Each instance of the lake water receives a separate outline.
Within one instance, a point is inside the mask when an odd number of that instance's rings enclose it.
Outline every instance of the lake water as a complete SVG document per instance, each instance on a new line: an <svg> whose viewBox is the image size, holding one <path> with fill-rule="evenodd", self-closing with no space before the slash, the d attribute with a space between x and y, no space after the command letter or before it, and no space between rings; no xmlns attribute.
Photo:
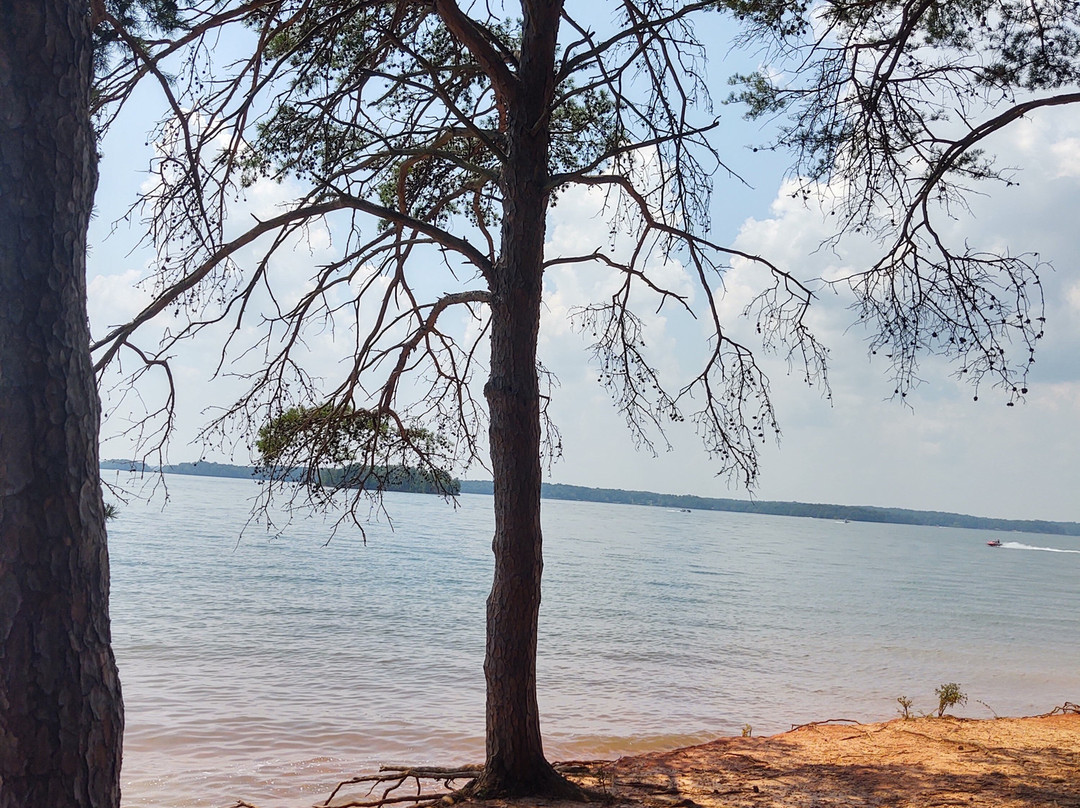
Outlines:
<svg viewBox="0 0 1080 808"><path fill-rule="evenodd" d="M1042 713L1080 696L1080 539L696 511L691 513L636 506L544 501L545 569L538 674L545 747L551 759L596 758L700 742L752 726L754 735L772 734L807 721L834 718L878 720L896 716L896 698L906 694L920 713L936 707L935 686L958 681L970 699L956 714L983 717ZM490 584L491 497L463 494L456 508L435 497L400 494L385 497L394 529L382 518L366 524L367 546L356 528L331 535L325 520L301 518L275 537L247 523L255 482L169 475L170 504L128 502L110 525L113 633L127 711L123 776L124 806L227 806L242 798L263 807L308 805L325 797L337 782L385 763L462 763L482 760L484 603ZM995 535L1006 541L999 550L984 544Z"/></svg>

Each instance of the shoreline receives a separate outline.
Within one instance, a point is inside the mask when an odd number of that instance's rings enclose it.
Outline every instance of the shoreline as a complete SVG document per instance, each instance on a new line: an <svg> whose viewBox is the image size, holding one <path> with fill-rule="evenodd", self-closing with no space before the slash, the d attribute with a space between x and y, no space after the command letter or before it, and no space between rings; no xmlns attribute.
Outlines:
<svg viewBox="0 0 1080 808"><path fill-rule="evenodd" d="M804 808L889 806L893 808L970 805L982 808L1080 808L1080 706L1068 704L1040 716L986 718L918 717L866 724L838 719L809 723L769 737L725 737L695 746L623 757L613 761L570 761L560 764L573 781L607 794L608 805L656 808ZM559 800L531 799L464 801L461 805L524 808L571 808L582 804ZM341 792L330 805L346 805L362 796Z"/></svg>
<svg viewBox="0 0 1080 808"><path fill-rule="evenodd" d="M819 722L763 738L735 737L665 753L653 753L617 762L613 769L613 792L620 802L730 808L811 808L815 806L896 806L914 808L936 805L976 804L982 808L1080 807L1080 710L1027 717L978 719L920 717L869 724Z"/></svg>

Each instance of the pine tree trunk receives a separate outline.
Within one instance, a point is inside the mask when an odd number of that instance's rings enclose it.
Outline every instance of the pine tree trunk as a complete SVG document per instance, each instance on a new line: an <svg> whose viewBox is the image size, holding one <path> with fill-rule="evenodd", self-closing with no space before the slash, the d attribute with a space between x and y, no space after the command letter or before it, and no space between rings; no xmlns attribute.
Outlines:
<svg viewBox="0 0 1080 808"><path fill-rule="evenodd" d="M108 565L97 451L99 408L89 354L85 278L86 235L96 181L96 156L88 109L91 74L90 19L86 0L0 0L0 535L0 808L116 808L119 804L119 778L123 716L119 683L110 644Z"/></svg>
<svg viewBox="0 0 1080 808"><path fill-rule="evenodd" d="M486 762L483 793L512 795L543 792L554 775L543 755L536 691L536 657L542 559L539 492L541 483L539 403L535 356L540 284L538 274L508 261L499 270L501 281L492 298L492 371L485 392L489 403L491 458L494 481L495 533L493 544L496 571L487 607L487 638L485 668L487 687L486 730ZM528 240L528 225L517 228L523 240Z"/></svg>
<svg viewBox="0 0 1080 808"><path fill-rule="evenodd" d="M542 569L540 427L540 404L536 354L540 319L547 196L549 130L546 115L550 99L560 2L525 2L524 9L520 92L507 111L506 128L509 155L503 176L504 209L501 236L501 257L491 280L491 375L485 389L490 415L490 446L494 488L495 534L493 542L496 569L487 607L486 684L486 767L474 790L481 795L570 794L579 793L553 770L543 754L536 690L536 657Z"/></svg>

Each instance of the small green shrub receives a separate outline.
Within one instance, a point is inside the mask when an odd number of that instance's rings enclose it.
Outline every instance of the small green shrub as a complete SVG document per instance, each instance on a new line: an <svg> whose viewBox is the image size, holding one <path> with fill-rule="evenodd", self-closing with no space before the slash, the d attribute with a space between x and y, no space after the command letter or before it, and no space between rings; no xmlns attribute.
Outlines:
<svg viewBox="0 0 1080 808"><path fill-rule="evenodd" d="M911 718L911 708L913 705L913 700L905 696L901 696L896 699L900 707L900 713L902 718L906 720Z"/></svg>
<svg viewBox="0 0 1080 808"><path fill-rule="evenodd" d="M958 683L946 683L935 689L935 693L938 697L939 701L937 717L942 717L946 709L953 706L966 704L967 700L967 695L962 692Z"/></svg>
<svg viewBox="0 0 1080 808"><path fill-rule="evenodd" d="M753 729L751 725L748 723L743 725L742 730L742 737L751 737Z"/></svg>

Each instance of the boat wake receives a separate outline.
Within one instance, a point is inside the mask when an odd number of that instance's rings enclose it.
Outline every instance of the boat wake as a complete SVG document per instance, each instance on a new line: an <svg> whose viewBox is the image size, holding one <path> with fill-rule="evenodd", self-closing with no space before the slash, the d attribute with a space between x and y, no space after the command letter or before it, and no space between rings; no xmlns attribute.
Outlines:
<svg viewBox="0 0 1080 808"><path fill-rule="evenodd" d="M1000 546L1004 549L1032 550L1059 553L1080 554L1080 550L1072 549L1068 549L1034 546L1019 542L1005 541Z"/></svg>

